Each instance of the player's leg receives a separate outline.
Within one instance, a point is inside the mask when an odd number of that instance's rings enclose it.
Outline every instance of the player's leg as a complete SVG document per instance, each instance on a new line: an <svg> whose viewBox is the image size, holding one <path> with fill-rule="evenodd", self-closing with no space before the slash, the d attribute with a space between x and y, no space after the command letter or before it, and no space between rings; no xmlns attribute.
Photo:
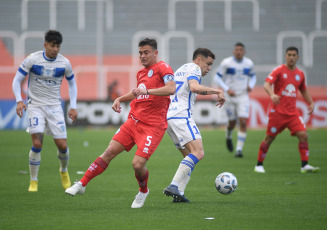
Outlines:
<svg viewBox="0 0 327 230"><path fill-rule="evenodd" d="M62 185L64 189L70 188L71 184L70 178L68 172L69 154L69 149L67 146L67 140L65 139L54 139L54 141L57 147L57 155L60 162L60 168L59 170L62 182Z"/></svg>
<svg viewBox="0 0 327 230"><path fill-rule="evenodd" d="M293 119L288 128L291 130L291 134L296 136L299 140L299 142L298 147L301 159L301 165L302 165L301 169L301 173L313 172L317 172L321 169L319 167L315 167L308 164L309 157L309 153L308 136L304 122L301 117L297 117Z"/></svg>
<svg viewBox="0 0 327 230"><path fill-rule="evenodd" d="M182 202L189 202L189 200L185 198L184 193L186 187L190 179L191 172L192 172L195 166L204 156L204 152L202 142L201 135L193 119L188 120L184 120L176 121L171 124L173 128L175 134L178 140L184 140L179 143L181 147L182 146L186 146L184 150L179 149L185 157L181 162L176 172L170 185L164 190L164 194L174 197L175 202L179 201Z"/></svg>
<svg viewBox="0 0 327 230"><path fill-rule="evenodd" d="M67 166L68 168L69 156L69 150L67 146L67 134L65 120L63 111L61 105L54 105L50 106L46 106L45 109L46 128L45 129L47 134L52 135L57 148L57 154L60 164L59 172L60 174L63 188L66 189L71 186L71 182L69 176Z"/></svg>
<svg viewBox="0 0 327 230"><path fill-rule="evenodd" d="M104 153L97 158L89 167L80 181L76 182L75 183L74 185L69 188L65 190L65 193L73 196L77 194L84 194L85 190L85 188L90 181L95 177L101 174L105 171L112 159L113 159L120 153L125 150L125 147L117 141L115 140L111 140L108 147L104 152Z"/></svg>
<svg viewBox="0 0 327 230"><path fill-rule="evenodd" d="M271 144L274 140L277 135L284 130L288 122L287 117L279 115L275 113L269 113L269 119L265 137L263 141L261 142L258 153L257 162L256 167L255 165L254 171L258 173L265 173L265 171L263 166L263 162L265 158L269 148Z"/></svg>
<svg viewBox="0 0 327 230"><path fill-rule="evenodd" d="M176 171L175 175L171 184L175 185L179 188L178 189L182 196L183 195L186 187L190 179L191 174L194 169L195 165L204 157L204 152L203 148L202 139L197 139L191 141L185 145L188 150L189 148L190 152L183 160L182 160L177 171Z"/></svg>
<svg viewBox="0 0 327 230"><path fill-rule="evenodd" d="M41 153L43 141L43 133L35 133L31 134L32 141L32 145L31 149L29 153L29 161L30 181L30 185L28 191L33 192L37 192L38 190L38 173L41 161Z"/></svg>
<svg viewBox="0 0 327 230"><path fill-rule="evenodd" d="M240 127L237 136L237 141L235 157L243 157L243 148L246 138L247 133L246 132L246 128L247 118L243 117L240 117L239 119L239 123Z"/></svg>
<svg viewBox="0 0 327 230"><path fill-rule="evenodd" d="M229 151L232 152L233 152L234 148L232 140L233 129L235 128L237 121L237 117L235 104L229 102L225 104L225 108L228 119L228 124L225 131L226 142L226 146Z"/></svg>
<svg viewBox="0 0 327 230"><path fill-rule="evenodd" d="M140 122L138 122L135 126L136 131L134 136L136 145L138 147L132 162L135 173L135 176L138 182L140 188L138 193L135 198L131 206L133 208L141 208L144 204L147 197L149 193L149 190L147 184L149 176L149 173L146 167L146 164L148 160L155 151L162 139L166 131L160 127L153 127Z"/></svg>
<svg viewBox="0 0 327 230"><path fill-rule="evenodd" d="M32 142L32 146L30 151L29 154L29 161L30 181L30 185L28 191L33 192L39 191L38 190L38 174L41 161L41 153L43 142L44 132L45 128L45 124L44 111L42 107L38 107L34 108L29 106L28 110L29 126L27 130L31 135Z"/></svg>
<svg viewBox="0 0 327 230"><path fill-rule="evenodd" d="M237 97L237 103L236 101L237 107L237 112L239 123L239 128L237 136L237 140L236 151L235 157L243 157L243 152L242 152L246 137L246 132L247 120L249 116L250 102L248 95L241 95Z"/></svg>
<svg viewBox="0 0 327 230"><path fill-rule="evenodd" d="M148 159L145 158L137 155L135 155L132 162L135 173L135 176L138 182L140 188L138 193L135 198L131 206L133 208L139 208L143 207L145 200L149 193L149 190L147 185L149 176L149 173L146 167L146 162L147 164Z"/></svg>

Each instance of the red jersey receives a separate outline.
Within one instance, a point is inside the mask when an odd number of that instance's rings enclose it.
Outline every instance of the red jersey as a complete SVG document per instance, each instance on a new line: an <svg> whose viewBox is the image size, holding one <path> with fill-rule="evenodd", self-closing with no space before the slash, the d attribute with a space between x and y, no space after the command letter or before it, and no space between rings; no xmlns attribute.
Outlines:
<svg viewBox="0 0 327 230"><path fill-rule="evenodd" d="M136 120L139 120L149 125L154 126L160 126L163 128L167 128L167 111L169 106L170 100L170 96L142 95L137 98L132 100L130 104L131 109L129 115L129 116ZM159 88L165 86L164 77L167 75L174 75L172 68L169 65L162 61L161 61L149 67L141 69L137 74L137 87L147 89Z"/></svg>
<svg viewBox="0 0 327 230"><path fill-rule="evenodd" d="M284 65L279 66L273 70L271 74L267 77L265 81L274 84L274 93L280 97L280 103L277 105L271 104L269 111L271 112L275 112L286 115L297 115L298 111L296 107L296 101L298 89L301 91L306 89L305 77L303 72L296 67L294 71L289 69Z"/></svg>

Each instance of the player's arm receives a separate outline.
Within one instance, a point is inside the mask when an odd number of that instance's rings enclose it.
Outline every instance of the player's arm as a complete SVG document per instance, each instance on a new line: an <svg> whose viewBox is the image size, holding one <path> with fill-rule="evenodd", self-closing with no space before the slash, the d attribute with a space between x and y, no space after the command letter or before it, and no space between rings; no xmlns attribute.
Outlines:
<svg viewBox="0 0 327 230"><path fill-rule="evenodd" d="M217 94L218 97L217 100L218 103L216 105L220 107L224 104L225 100L223 91L222 90L209 87L201 85L196 79L190 79L188 82L191 92L196 93L202 95L206 95Z"/></svg>
<svg viewBox="0 0 327 230"><path fill-rule="evenodd" d="M255 74L251 75L253 76L249 76L249 81L247 89L248 92L251 92L253 89L256 83L257 79Z"/></svg>
<svg viewBox="0 0 327 230"><path fill-rule="evenodd" d="M77 89L76 82L74 76L75 75L70 76L72 77L66 78L68 83L69 89L70 105L70 109L68 113L69 118L72 119L73 123L75 121L78 115L76 101L77 103Z"/></svg>
<svg viewBox="0 0 327 230"><path fill-rule="evenodd" d="M141 88L137 88L132 91L135 97L137 97L140 95L150 95L163 96L167 96L175 94L176 89L176 85L174 79L174 75L168 74L163 77L164 83L165 81L165 86L159 88L147 89Z"/></svg>
<svg viewBox="0 0 327 230"><path fill-rule="evenodd" d="M26 111L26 106L22 99L21 94L21 83L25 77L26 76L25 72L24 74L22 73L23 71L18 70L14 78L12 85L12 87L16 100L17 103L16 110L17 115L21 118L23 115L23 111Z"/></svg>
<svg viewBox="0 0 327 230"><path fill-rule="evenodd" d="M123 102L132 101L135 97L133 91L130 91L130 92L115 99L115 100L112 106L112 109L116 112L120 113L121 111L120 103Z"/></svg>
<svg viewBox="0 0 327 230"><path fill-rule="evenodd" d="M309 113L307 114L311 115L312 114L314 110L315 104L310 94L309 95L309 91L307 89L303 89L305 90L300 91L302 95L305 100L309 105Z"/></svg>
<svg viewBox="0 0 327 230"><path fill-rule="evenodd" d="M272 85L271 83L266 81L264 84L264 88L265 90L271 98L271 99L275 105L279 104L279 96L274 93L272 89Z"/></svg>

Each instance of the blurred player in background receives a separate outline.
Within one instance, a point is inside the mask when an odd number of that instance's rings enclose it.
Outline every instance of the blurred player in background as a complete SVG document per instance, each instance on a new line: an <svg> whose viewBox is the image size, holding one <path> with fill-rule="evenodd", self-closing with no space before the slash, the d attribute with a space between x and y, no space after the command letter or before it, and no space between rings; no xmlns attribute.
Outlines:
<svg viewBox="0 0 327 230"><path fill-rule="evenodd" d="M67 135L64 114L61 105L60 92L60 88L64 75L68 82L70 102L69 118L75 121L77 117L78 113L76 109L77 89L71 65L68 59L59 53L62 40L61 32L50 30L45 34L44 51L40 51L30 54L22 63L16 74L12 84L17 104L16 113L22 118L24 110L28 109L28 117L29 125L28 130L31 135L32 141L32 146L29 155L30 183L28 191L33 192L38 191L38 172L40 166L44 132L52 136L58 149L57 154L60 161L60 173L63 187L66 189L71 186L71 184L67 169L69 158L69 150L67 146ZM21 83L28 73L29 77L28 79L27 102L27 108L21 97Z"/></svg>
<svg viewBox="0 0 327 230"><path fill-rule="evenodd" d="M319 171L319 167L314 167L308 164L309 155L308 136L305 124L296 107L297 92L300 91L304 99L309 105L309 114L312 114L314 110L314 103L306 87L304 73L296 67L296 63L299 57L298 54L298 49L295 47L287 47L285 57L286 63L274 69L266 79L264 84L264 88L271 98L272 104L269 109L269 119L266 136L260 145L257 164L254 169L255 172L260 173L265 173L263 163L271 143L273 142L276 136L286 128L290 130L291 134L299 139L298 147L302 162L301 173L312 172Z"/></svg>
<svg viewBox="0 0 327 230"><path fill-rule="evenodd" d="M119 97L115 100L112 107L114 111L120 113L121 111L120 103L123 102L131 101L130 105L131 109L126 122L121 126L113 137L107 149L90 166L81 180L66 190L66 193L73 196L77 194L84 194L86 185L96 176L102 173L108 166L111 161L119 154L124 151L130 151L135 144L138 146L132 163L138 183L140 188L131 207L134 208L142 208L149 193L149 190L147 185L149 173L146 167L147 162L158 146L167 128L167 112L170 101L169 95L174 94L176 88L175 84L173 71L169 65L162 61L158 62L157 57L158 53L156 40L147 38L139 42L139 57L144 68L137 73L137 87L127 94Z"/></svg>
<svg viewBox="0 0 327 230"><path fill-rule="evenodd" d="M197 94L206 95L217 94L217 105L222 106L225 102L223 91L218 89L211 88L201 85L201 80L210 70L214 62L215 56L211 51L205 48L197 48L193 54L193 62L185 64L178 69L175 73L176 89L175 94L170 97L171 101L167 115L168 123L168 127L167 131L175 145L184 157L180 164L174 177L170 185L164 189L164 194L174 198L173 202L190 202L184 195L184 191L190 179L190 176L195 166L204 156L204 152L201 134L192 117L193 109Z"/></svg>
<svg viewBox="0 0 327 230"><path fill-rule="evenodd" d="M226 100L225 107L228 119L228 125L226 128L226 144L229 151L233 152L234 148L232 140L232 132L236 125L238 118L239 125L239 129L237 137L237 143L235 157L243 157L243 152L242 152L246 137L247 120L249 116L250 103L249 96L249 92L251 92L256 83L256 78L253 61L243 55L246 53L244 44L240 43L234 44L233 56L224 59L221 63L217 71L217 75L215 80L223 90L224 88Z"/></svg>

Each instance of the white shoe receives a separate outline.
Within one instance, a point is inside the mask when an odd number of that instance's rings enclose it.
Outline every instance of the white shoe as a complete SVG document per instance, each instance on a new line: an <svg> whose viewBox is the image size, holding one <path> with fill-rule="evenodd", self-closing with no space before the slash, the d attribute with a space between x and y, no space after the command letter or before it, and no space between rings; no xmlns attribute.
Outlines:
<svg viewBox="0 0 327 230"><path fill-rule="evenodd" d="M133 202L131 206L131 208L139 208L143 207L145 201L149 193L149 188L147 192L148 193L144 193L139 191L139 192L136 196L134 201Z"/></svg>
<svg viewBox="0 0 327 230"><path fill-rule="evenodd" d="M301 173L314 172L316 172L320 170L320 168L318 167L314 167L308 164L305 165L305 166L301 168Z"/></svg>
<svg viewBox="0 0 327 230"><path fill-rule="evenodd" d="M263 165L258 165L260 166L255 166L254 171L254 172L261 173L265 173L265 169L264 169Z"/></svg>
<svg viewBox="0 0 327 230"><path fill-rule="evenodd" d="M78 182L74 182L74 185L70 187L65 190L65 193L70 195L73 196L77 194L83 195L85 191L85 188L79 180Z"/></svg>

